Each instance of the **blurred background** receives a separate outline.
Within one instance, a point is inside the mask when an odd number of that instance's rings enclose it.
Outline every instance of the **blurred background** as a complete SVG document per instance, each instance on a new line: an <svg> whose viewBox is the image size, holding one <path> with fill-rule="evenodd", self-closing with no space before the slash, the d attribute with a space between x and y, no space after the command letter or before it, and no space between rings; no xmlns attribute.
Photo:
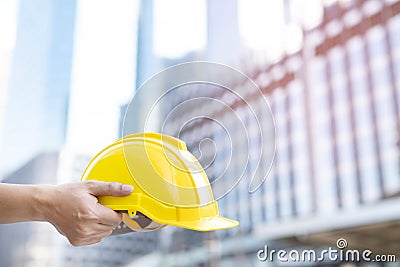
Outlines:
<svg viewBox="0 0 400 267"><path fill-rule="evenodd" d="M240 221L240 227L224 231L204 233L170 227L157 232L137 233L106 238L99 244L78 248L72 247L51 225L44 223L24 223L0 226L0 266L274 266L281 265L304 266L400 266L400 1L386 0L276 0L272 1L254 0L141 0L69 0L0 0L0 180L9 183L48 183L53 184L78 181L87 163L98 151L121 136L123 119L128 103L143 82L166 67L188 61L203 60L219 62L237 68L254 80L268 101L275 119L276 135L276 152L273 166L267 179L255 193L249 195L246 183L241 183L230 193L219 201L220 214ZM271 249L313 249L317 251L336 244L338 238L345 238L350 249L370 249L376 254L397 255L397 262L345 262L333 261L292 263L260 262L256 253L266 245ZM200 139L211 138L217 142L221 132L211 130L206 121L186 128L182 138L191 150L197 148ZM163 110L166 114L177 104L194 95L184 94L173 98ZM211 177L224 161L223 157L218 157L206 172ZM251 105L262 115L260 99L254 98ZM241 110L241 103L231 103L234 109ZM240 90L243 84L232 85Z"/></svg>

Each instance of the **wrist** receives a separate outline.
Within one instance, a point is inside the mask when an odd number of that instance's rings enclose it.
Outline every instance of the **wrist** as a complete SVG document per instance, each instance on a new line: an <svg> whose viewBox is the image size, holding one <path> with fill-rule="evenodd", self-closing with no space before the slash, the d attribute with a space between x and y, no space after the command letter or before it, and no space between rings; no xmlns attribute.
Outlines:
<svg viewBox="0 0 400 267"><path fill-rule="evenodd" d="M37 221L47 221L49 220L49 216L51 213L51 208L52 206L51 201L52 197L51 196L55 186L49 185L39 185L37 186L32 186L34 187L32 191L32 220Z"/></svg>

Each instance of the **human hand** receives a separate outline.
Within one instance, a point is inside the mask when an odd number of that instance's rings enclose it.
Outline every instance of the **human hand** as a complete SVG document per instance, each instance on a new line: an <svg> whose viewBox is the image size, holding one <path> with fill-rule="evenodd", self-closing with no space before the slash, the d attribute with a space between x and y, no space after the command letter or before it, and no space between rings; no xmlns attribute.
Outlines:
<svg viewBox="0 0 400 267"><path fill-rule="evenodd" d="M111 183L95 181L84 181L84 182L65 184L52 187L49 199L50 205L47 214L47 219L62 235L66 236L70 243L74 246L81 246L88 245L100 242L103 238L111 234L114 228L118 226L121 221L121 215L113 210L98 203L96 196L102 196L106 195L115 196L124 196L128 195L133 191L133 187L129 185L125 185L117 183Z"/></svg>

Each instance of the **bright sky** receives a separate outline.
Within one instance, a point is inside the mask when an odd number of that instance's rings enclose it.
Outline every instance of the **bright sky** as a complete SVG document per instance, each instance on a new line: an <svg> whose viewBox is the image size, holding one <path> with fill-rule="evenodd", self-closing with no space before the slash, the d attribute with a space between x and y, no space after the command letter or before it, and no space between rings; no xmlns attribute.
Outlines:
<svg viewBox="0 0 400 267"><path fill-rule="evenodd" d="M272 49L275 51L279 50L282 38L284 22L283 1L248 0L239 0L239 29L243 39L245 46L258 50L267 48Z"/></svg>
<svg viewBox="0 0 400 267"><path fill-rule="evenodd" d="M206 24L206 0L167 0L154 0L154 50L157 55L163 57L181 57L191 51L204 49L207 41Z"/></svg>
<svg viewBox="0 0 400 267"><path fill-rule="evenodd" d="M136 39L136 21L138 9L138 1L126 0L113 1L109 0L86 0L78 1L73 64L69 115L68 120L67 146L74 151L85 153L95 153L116 139L119 127L120 111L120 106L126 103L133 94L135 81Z"/></svg>
<svg viewBox="0 0 400 267"><path fill-rule="evenodd" d="M12 54L12 50L15 44L16 36L16 14L18 6L18 1L10 0L4 0L0 2L0 34L1 38L0 45L0 129L2 129L3 118L5 107L6 91L11 63ZM0 131L0 141L2 137L2 131Z"/></svg>
<svg viewBox="0 0 400 267"><path fill-rule="evenodd" d="M319 22L322 16L322 10L323 2L328 0L290 0L290 21L285 22L285 8L283 0L277 1L253 0L238 0L239 14L239 24L241 36L244 47L252 51L252 54L258 54L261 58L261 64L265 64L265 60L274 61L280 58L283 53L291 53L301 48L303 40L302 37L302 31L300 25L302 25L306 28L310 28L316 26Z"/></svg>

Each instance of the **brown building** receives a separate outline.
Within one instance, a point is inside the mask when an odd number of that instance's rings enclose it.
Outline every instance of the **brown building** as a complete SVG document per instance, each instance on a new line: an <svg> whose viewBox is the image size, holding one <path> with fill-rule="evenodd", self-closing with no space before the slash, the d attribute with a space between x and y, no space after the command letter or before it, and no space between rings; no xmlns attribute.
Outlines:
<svg viewBox="0 0 400 267"><path fill-rule="evenodd" d="M327 246L336 247L336 242L340 237L347 240L349 249L370 249L376 254L399 255L400 247L400 150L398 145L400 129L400 1L340 1L324 8L323 22L313 29L304 31L303 48L294 54L287 55L279 61L249 74L268 100L275 119L276 135L276 151L274 163L268 178L260 189L252 194L248 193L246 184L242 182L219 203L223 215L238 219L241 223L239 228L213 234L205 234L189 239L190 231L177 229L173 234L175 247L174 251L166 246L165 257L168 266L185 266L185 262L205 266L258 266L256 252L266 244L276 249L312 247L322 249ZM180 135L192 151L196 150L202 139L209 138L221 143L222 130L215 130L211 121L203 121L186 128ZM224 163L224 157L217 157L211 167L206 170L211 180ZM341 265L339 261L306 262L299 265ZM394 263L356 263L363 266L399 266ZM257 98L253 98L251 105L257 114L263 114ZM255 143L257 139L252 137L251 123L244 120L249 136L248 141ZM235 140L235 132L231 132L232 144L239 146L243 140ZM171 108L195 95L187 95L176 101ZM229 103L236 111L242 112L240 103ZM214 97L223 101L225 94L218 93ZM235 88L238 92L242 85L238 84ZM192 240L202 240L200 245Z"/></svg>

